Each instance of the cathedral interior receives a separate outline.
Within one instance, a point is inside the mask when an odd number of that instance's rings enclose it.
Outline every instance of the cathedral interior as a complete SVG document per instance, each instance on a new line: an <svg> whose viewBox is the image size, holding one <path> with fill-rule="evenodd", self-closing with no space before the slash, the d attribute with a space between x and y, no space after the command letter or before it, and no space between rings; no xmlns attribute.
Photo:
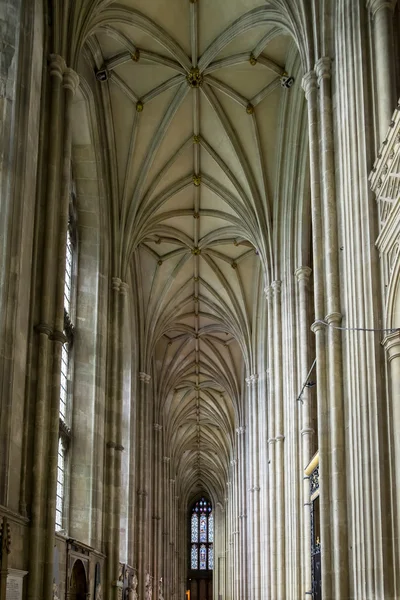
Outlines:
<svg viewBox="0 0 400 600"><path fill-rule="evenodd" d="M400 600L400 102L400 7L394 0L0 0L0 600Z"/></svg>

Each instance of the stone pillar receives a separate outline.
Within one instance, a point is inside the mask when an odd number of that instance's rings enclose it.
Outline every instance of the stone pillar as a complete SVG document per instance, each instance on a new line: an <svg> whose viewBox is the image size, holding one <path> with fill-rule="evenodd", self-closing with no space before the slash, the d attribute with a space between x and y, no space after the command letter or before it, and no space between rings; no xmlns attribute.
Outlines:
<svg viewBox="0 0 400 600"><path fill-rule="evenodd" d="M309 134L312 231L313 261L314 275L314 307L316 321L311 329L315 333L316 353L317 399L319 452L320 458L320 516L321 538L321 566L322 590L323 598L332 598L331 561L330 492L329 479L330 475L329 456L329 427L326 373L325 326L318 322L324 319L325 314L322 215L320 191L320 161L317 92L317 78L314 71L309 71L303 78L302 84L307 99Z"/></svg>
<svg viewBox="0 0 400 600"><path fill-rule="evenodd" d="M247 534L246 530L247 518L246 481L246 449L245 440L246 426L241 426L236 429L237 435L237 457L238 462L236 491L237 503L237 508L236 512L237 518L236 526L234 534L238 557L237 574L238 579L237 584L237 597L241 600L246 600L248 592L248 573L247 550Z"/></svg>
<svg viewBox="0 0 400 600"><path fill-rule="evenodd" d="M298 283L298 303L300 350L300 370L302 383L304 383L310 369L312 360L309 350L309 293L308 286L311 273L311 269L306 266L297 268L295 273ZM301 561L303 566L302 579L302 594L305 600L307 600L311 589L311 516L309 504L310 488L308 478L303 477L303 496L304 510L303 521L302 550L303 560ZM314 431L311 425L310 396L307 386L302 394L302 426L301 430L302 442L302 469L303 471L311 459L312 438Z"/></svg>
<svg viewBox="0 0 400 600"><path fill-rule="evenodd" d="M378 121L378 129L379 135L378 146L380 146L385 139L391 118L396 106L395 73L394 58L393 21L393 10L395 2L391 0L367 0L367 6L371 16L373 33L375 68L376 94Z"/></svg>
<svg viewBox="0 0 400 600"><path fill-rule="evenodd" d="M249 417L248 417L249 429L247 443L248 441L248 504L247 519L248 541L248 563L249 585L248 594L255 600L259 600L260 596L260 542L259 538L260 530L259 481L258 428L257 386L258 378L258 374L252 374L246 380L248 391Z"/></svg>
<svg viewBox="0 0 400 600"><path fill-rule="evenodd" d="M285 510L284 477L284 433L282 379L282 327L281 304L281 282L277 280L270 285L273 291L273 316L274 326L273 333L274 355L274 402L275 424L275 487L276 509L276 574L277 598L286 598L285 538Z"/></svg>
<svg viewBox="0 0 400 600"><path fill-rule="evenodd" d="M390 386L390 404L391 410L389 411L392 421L392 430L394 450L394 483L395 494L393 494L396 508L393 520L394 522L394 563L398 565L400 554L400 438L399 434L400 426L400 332L397 331L386 336L382 343L385 349L389 368ZM399 581L398 570L397 568L396 583L396 587L400 588Z"/></svg>
<svg viewBox="0 0 400 600"><path fill-rule="evenodd" d="M154 448L154 464L153 487L154 491L153 498L153 571L154 581L159 582L162 575L162 562L163 558L162 543L161 519L162 501L162 425L154 423L153 428L155 433ZM154 592L154 597L158 600L157 596L158 592L158 583L156 584Z"/></svg>
<svg viewBox="0 0 400 600"><path fill-rule="evenodd" d="M327 364L329 393L328 397L331 469L331 514L334 598L341 599L348 595L348 571L347 505L345 467L345 445L342 362L342 341L341 332L333 327L328 327L327 336L328 363ZM341 324L340 301L338 231L336 205L334 149L331 82L331 58L323 57L316 62L316 71L318 76L320 107L320 145L323 198L323 230L326 282L326 302L327 314L324 320L330 325L337 326Z"/></svg>
<svg viewBox="0 0 400 600"><path fill-rule="evenodd" d="M137 494L138 498L137 507L138 512L137 517L136 550L136 555L139 583L139 598L145 598L145 576L149 566L148 544L149 536L149 459L150 446L149 441L149 409L148 386L152 377L144 372L139 372L139 378L140 379L138 405L137 432L138 447L137 452L138 485Z"/></svg>
<svg viewBox="0 0 400 600"><path fill-rule="evenodd" d="M113 571L116 577L119 571L121 516L121 487L122 453L124 449L122 444L123 402L123 376L124 354L124 335L125 319L126 301L128 290L128 285L121 280L119 290L119 298L116 298L117 316L117 341L116 353L117 357L115 391L115 443L114 466L113 492L114 496L113 505L114 512L113 525L113 549L112 553ZM113 592L114 600L119 600L119 588L114 584Z"/></svg>
<svg viewBox="0 0 400 600"><path fill-rule="evenodd" d="M265 289L267 302L268 324L268 401L268 407L267 411L268 419L268 479L269 501L269 569L270 578L269 595L271 599L275 598L277 593L276 588L277 583L276 574L277 563L276 562L276 483L275 442L275 406L274 383L274 326L273 303L273 288L271 286Z"/></svg>

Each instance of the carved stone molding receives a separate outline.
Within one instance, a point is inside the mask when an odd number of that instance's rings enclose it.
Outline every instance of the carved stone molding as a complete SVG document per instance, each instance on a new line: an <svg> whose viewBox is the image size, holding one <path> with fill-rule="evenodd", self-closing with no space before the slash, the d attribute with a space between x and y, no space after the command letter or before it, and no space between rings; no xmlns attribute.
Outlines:
<svg viewBox="0 0 400 600"><path fill-rule="evenodd" d="M400 357L400 331L396 331L385 336L384 340L382 341L382 345L387 353L388 361L390 362L394 359Z"/></svg>
<svg viewBox="0 0 400 600"><path fill-rule="evenodd" d="M112 277L111 282L112 288L114 291L119 292L120 287L121 283L121 279L118 277Z"/></svg>
<svg viewBox="0 0 400 600"><path fill-rule="evenodd" d="M66 68L63 75L63 85L64 89L70 90L74 96L79 84L79 77L77 73L72 69L70 68Z"/></svg>
<svg viewBox="0 0 400 600"><path fill-rule="evenodd" d="M248 386L253 386L257 383L258 379L258 374L255 373L246 378L245 380Z"/></svg>
<svg viewBox="0 0 400 600"><path fill-rule="evenodd" d="M58 77L62 82L64 72L66 68L66 64L64 59L59 55L55 54L51 54L49 58L49 72L51 77Z"/></svg>
<svg viewBox="0 0 400 600"><path fill-rule="evenodd" d="M119 290L121 294L122 295L126 296L128 294L129 286L126 282L121 281L120 286L120 290Z"/></svg>
<svg viewBox="0 0 400 600"><path fill-rule="evenodd" d="M331 79L331 58L327 57L322 57L315 63L315 71L318 79L318 83L320 86L322 79Z"/></svg>
<svg viewBox="0 0 400 600"><path fill-rule="evenodd" d="M237 436L238 435L243 435L245 433L246 429L246 427L245 426L241 426L236 429Z"/></svg>
<svg viewBox="0 0 400 600"><path fill-rule="evenodd" d="M314 70L311 70L306 73L303 77L302 82L302 87L305 93L306 98L308 101L308 98L311 92L317 90L318 86L317 80L317 76Z"/></svg>
<svg viewBox="0 0 400 600"><path fill-rule="evenodd" d="M305 266L299 266L295 271L295 275L298 281L304 281L302 280L308 281L311 275L312 271L311 267Z"/></svg>
<svg viewBox="0 0 400 600"><path fill-rule="evenodd" d="M170 457L164 456L163 459L162 459L165 464L168 464L170 461Z"/></svg>
<svg viewBox="0 0 400 600"><path fill-rule="evenodd" d="M139 372L139 377L140 381L144 382L145 384L149 384L151 380L151 376L143 372Z"/></svg>
<svg viewBox="0 0 400 600"><path fill-rule="evenodd" d="M153 429L158 432L162 431L163 426L157 423L154 423L153 425Z"/></svg>

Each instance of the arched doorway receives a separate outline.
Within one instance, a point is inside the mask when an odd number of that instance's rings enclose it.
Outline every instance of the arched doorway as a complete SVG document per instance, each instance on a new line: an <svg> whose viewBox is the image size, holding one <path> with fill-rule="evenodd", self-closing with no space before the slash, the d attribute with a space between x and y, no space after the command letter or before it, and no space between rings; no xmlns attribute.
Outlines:
<svg viewBox="0 0 400 600"><path fill-rule="evenodd" d="M189 541L188 545L189 553L189 563L187 589L190 589L190 596L191 600L212 600L212 578L214 563L214 520L212 506L210 500L203 495L191 505L189 512Z"/></svg>
<svg viewBox="0 0 400 600"><path fill-rule="evenodd" d="M69 600L86 600L87 591L87 586L86 575L84 567L82 561L78 559L75 561L70 578L69 595Z"/></svg>

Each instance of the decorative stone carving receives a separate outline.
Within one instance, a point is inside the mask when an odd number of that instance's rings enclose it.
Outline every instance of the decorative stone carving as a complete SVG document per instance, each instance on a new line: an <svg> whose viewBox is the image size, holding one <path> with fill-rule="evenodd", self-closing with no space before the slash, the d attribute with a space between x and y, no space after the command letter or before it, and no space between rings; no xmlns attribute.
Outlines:
<svg viewBox="0 0 400 600"><path fill-rule="evenodd" d="M158 600L164 600L163 580L163 578L161 577L158 584Z"/></svg>
<svg viewBox="0 0 400 600"><path fill-rule="evenodd" d="M138 600L137 585L138 587L138 579L136 573L134 573L130 582L130 584L128 588L128 600Z"/></svg>
<svg viewBox="0 0 400 600"><path fill-rule="evenodd" d="M143 383L149 384L151 380L151 376L143 372L139 372L139 377L140 381L145 382Z"/></svg>
<svg viewBox="0 0 400 600"><path fill-rule="evenodd" d="M145 578L145 600L151 600L152 598L152 579L149 573L147 572L146 571Z"/></svg>
<svg viewBox="0 0 400 600"><path fill-rule="evenodd" d="M187 81L191 88L197 88L201 86L203 81L203 75L202 75L197 67L192 67L191 71L188 73L187 77Z"/></svg>

